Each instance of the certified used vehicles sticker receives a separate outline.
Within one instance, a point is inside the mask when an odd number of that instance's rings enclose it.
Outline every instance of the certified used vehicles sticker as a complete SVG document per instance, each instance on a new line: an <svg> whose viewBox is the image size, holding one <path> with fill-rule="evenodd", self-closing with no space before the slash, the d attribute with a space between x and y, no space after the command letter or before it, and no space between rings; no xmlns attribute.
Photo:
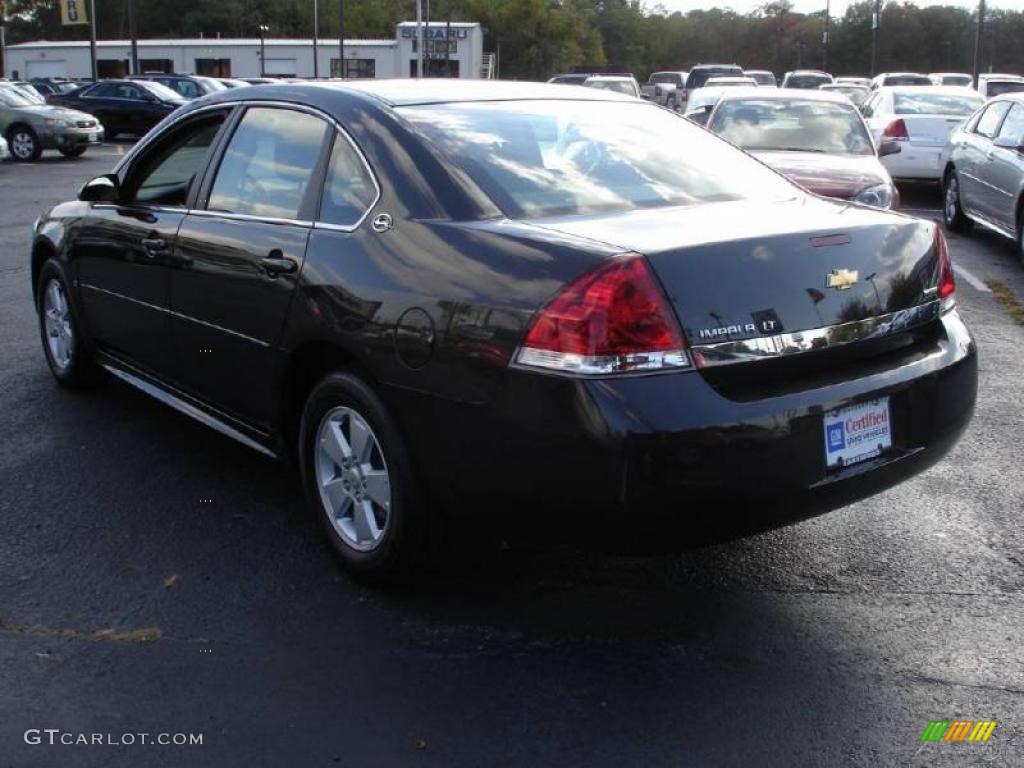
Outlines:
<svg viewBox="0 0 1024 768"><path fill-rule="evenodd" d="M882 398L827 412L824 418L824 432L827 467L832 468L851 464L875 457L892 446L889 398Z"/></svg>

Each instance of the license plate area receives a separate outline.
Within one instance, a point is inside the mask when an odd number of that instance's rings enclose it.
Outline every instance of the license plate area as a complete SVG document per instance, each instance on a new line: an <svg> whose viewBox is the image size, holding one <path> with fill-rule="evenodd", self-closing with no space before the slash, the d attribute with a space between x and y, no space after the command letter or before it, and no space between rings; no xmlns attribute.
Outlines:
<svg viewBox="0 0 1024 768"><path fill-rule="evenodd" d="M885 397L826 412L823 419L826 467L831 470L849 466L881 455L892 447L892 422L889 399Z"/></svg>

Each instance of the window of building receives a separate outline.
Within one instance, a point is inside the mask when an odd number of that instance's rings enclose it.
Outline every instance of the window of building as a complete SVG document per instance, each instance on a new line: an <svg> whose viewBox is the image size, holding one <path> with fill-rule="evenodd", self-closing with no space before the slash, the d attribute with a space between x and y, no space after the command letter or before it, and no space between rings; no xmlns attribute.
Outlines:
<svg viewBox="0 0 1024 768"><path fill-rule="evenodd" d="M425 58L423 64L423 70L424 76L433 77L445 77L458 78L460 75L459 60L437 59L429 59ZM416 77L417 73L417 59L410 59L410 77Z"/></svg>
<svg viewBox="0 0 1024 768"><path fill-rule="evenodd" d="M212 210L280 219L297 219L328 127L325 121L307 113L289 109L256 107L248 110L233 135L221 162L210 195L208 208Z"/></svg>
<svg viewBox="0 0 1024 768"><path fill-rule="evenodd" d="M228 78L232 76L231 71L231 58L197 58L195 61L195 74L204 76Z"/></svg>
<svg viewBox="0 0 1024 768"><path fill-rule="evenodd" d="M140 59L139 64L140 70L142 74L170 73L174 71L174 62L170 59Z"/></svg>
<svg viewBox="0 0 1024 768"><path fill-rule="evenodd" d="M345 70L343 75L340 71L338 58L331 58L331 77L343 77L352 79L367 78L375 78L375 59L361 59L355 58L351 59L345 58Z"/></svg>
<svg viewBox="0 0 1024 768"><path fill-rule="evenodd" d="M129 71L129 61L126 59L97 59L97 74L99 78L121 78L126 77Z"/></svg>

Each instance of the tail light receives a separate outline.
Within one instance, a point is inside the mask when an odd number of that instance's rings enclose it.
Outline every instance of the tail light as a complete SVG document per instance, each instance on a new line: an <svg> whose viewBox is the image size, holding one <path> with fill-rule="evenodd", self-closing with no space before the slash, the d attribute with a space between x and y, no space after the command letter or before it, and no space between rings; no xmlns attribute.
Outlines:
<svg viewBox="0 0 1024 768"><path fill-rule="evenodd" d="M596 375L690 367L682 334L671 307L644 258L636 253L612 259L571 282L534 317L516 359L520 365L575 374Z"/></svg>
<svg viewBox="0 0 1024 768"><path fill-rule="evenodd" d="M902 119L897 119L889 123L883 131L882 136L885 139L897 141L908 141L910 137L907 128L905 121Z"/></svg>
<svg viewBox="0 0 1024 768"><path fill-rule="evenodd" d="M951 301L955 290L955 280L947 240L940 226L935 225L934 246L939 268L939 276L937 290L938 298Z"/></svg>

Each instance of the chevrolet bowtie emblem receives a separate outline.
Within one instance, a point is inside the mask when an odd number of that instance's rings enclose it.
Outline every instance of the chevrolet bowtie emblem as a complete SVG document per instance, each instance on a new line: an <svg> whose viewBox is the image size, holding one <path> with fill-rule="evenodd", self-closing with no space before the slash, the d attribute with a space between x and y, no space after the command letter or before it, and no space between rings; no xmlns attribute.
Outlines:
<svg viewBox="0 0 1024 768"><path fill-rule="evenodd" d="M834 269L827 275L826 287L841 290L846 290L850 288L858 282L859 276L857 270L840 269Z"/></svg>

